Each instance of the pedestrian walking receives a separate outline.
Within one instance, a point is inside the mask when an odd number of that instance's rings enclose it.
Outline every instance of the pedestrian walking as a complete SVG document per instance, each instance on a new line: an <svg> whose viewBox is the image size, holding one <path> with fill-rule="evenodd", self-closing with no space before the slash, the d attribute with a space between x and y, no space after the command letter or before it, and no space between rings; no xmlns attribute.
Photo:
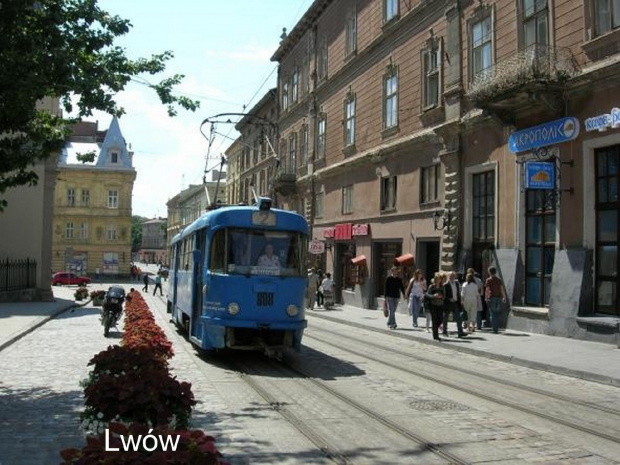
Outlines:
<svg viewBox="0 0 620 465"><path fill-rule="evenodd" d="M467 271L468 274L472 274L474 276L474 280L478 288L479 293L480 297L480 304L479 309L476 316L476 328L481 331L482 325L483 316L485 312L486 303L484 297L484 284L481 278L479 273L474 270L474 268L468 268Z"/></svg>
<svg viewBox="0 0 620 465"><path fill-rule="evenodd" d="M334 304L334 284L329 271L325 276L325 277L321 283L320 287L322 291L324 298L324 307L327 311L332 308Z"/></svg>
<svg viewBox="0 0 620 465"><path fill-rule="evenodd" d="M467 325L469 332L474 332L477 324L478 315L482 310L482 305L479 285L475 282L475 275L469 272L466 276L466 280L462 288L461 294L463 307L468 316L468 325Z"/></svg>
<svg viewBox="0 0 620 465"><path fill-rule="evenodd" d="M153 295L155 295L158 288L160 291L160 296L163 296L162 287L162 279L160 274L157 274L155 277L155 285L153 293Z"/></svg>
<svg viewBox="0 0 620 465"><path fill-rule="evenodd" d="M307 309L312 310L314 309L316 299L316 295L318 287L318 277L314 268L310 268L308 275L307 296L307 301L306 305Z"/></svg>
<svg viewBox="0 0 620 465"><path fill-rule="evenodd" d="M502 304L507 302L505 287L503 282L497 275L497 269L492 265L488 270L489 276L485 283L485 299L487 302L492 329L493 333L497 334L499 330L499 321L502 309Z"/></svg>
<svg viewBox="0 0 620 465"><path fill-rule="evenodd" d="M390 271L390 273L385 282L385 298L389 311L387 324L388 328L393 329L397 328L395 317L397 307L401 294L405 295L405 291L402 280L399 274L399 269L397 266L393 266Z"/></svg>
<svg viewBox="0 0 620 465"><path fill-rule="evenodd" d="M148 292L148 288L149 282L148 274L146 273L144 273L143 279L143 283L144 285L141 291Z"/></svg>
<svg viewBox="0 0 620 465"><path fill-rule="evenodd" d="M418 328L418 322L419 314L427 287L426 281L421 270L416 270L407 287L405 294L405 298L408 299L409 310L412 317L413 327Z"/></svg>
<svg viewBox="0 0 620 465"><path fill-rule="evenodd" d="M444 303L445 293L444 282L445 274L438 272L434 275L432 284L429 286L425 295L425 300L429 309L431 314L433 339L440 341L439 332L439 328L443 321L444 309Z"/></svg>
<svg viewBox="0 0 620 465"><path fill-rule="evenodd" d="M450 313L452 313L454 321L456 322L457 328L457 333L459 338L465 337L466 335L463 331L462 325L461 306L461 289L456 277L456 273L452 271L448 275L448 281L444 284L445 292L443 323L443 335L447 337L448 335L448 322Z"/></svg>
<svg viewBox="0 0 620 465"><path fill-rule="evenodd" d="M321 307L323 305L324 301L324 295L322 291L321 284L324 278L323 272L320 268L317 272L317 292L316 296L317 302L317 307Z"/></svg>

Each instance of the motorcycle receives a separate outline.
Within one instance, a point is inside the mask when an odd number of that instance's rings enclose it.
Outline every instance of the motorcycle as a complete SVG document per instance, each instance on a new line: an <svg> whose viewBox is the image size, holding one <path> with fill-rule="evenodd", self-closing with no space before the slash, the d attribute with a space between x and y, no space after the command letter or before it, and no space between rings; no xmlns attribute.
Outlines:
<svg viewBox="0 0 620 465"><path fill-rule="evenodd" d="M120 319L123 307L122 306L125 299L125 290L121 287L113 286L108 289L105 295L101 313L101 322L104 327L104 336L108 337L110 328L116 325Z"/></svg>

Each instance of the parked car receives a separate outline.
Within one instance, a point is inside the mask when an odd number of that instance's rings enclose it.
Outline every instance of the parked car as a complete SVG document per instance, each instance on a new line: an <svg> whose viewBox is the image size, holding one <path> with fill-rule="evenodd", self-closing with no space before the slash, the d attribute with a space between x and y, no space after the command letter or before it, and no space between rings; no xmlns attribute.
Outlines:
<svg viewBox="0 0 620 465"><path fill-rule="evenodd" d="M91 278L84 276L79 276L74 273L64 272L56 272L52 277L51 281L52 285L77 285L79 286L89 284L91 283Z"/></svg>

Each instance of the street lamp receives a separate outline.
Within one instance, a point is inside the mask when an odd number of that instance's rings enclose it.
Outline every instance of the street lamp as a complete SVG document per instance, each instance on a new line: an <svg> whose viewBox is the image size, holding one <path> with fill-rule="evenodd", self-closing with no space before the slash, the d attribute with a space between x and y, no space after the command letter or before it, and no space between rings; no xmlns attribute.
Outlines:
<svg viewBox="0 0 620 465"><path fill-rule="evenodd" d="M449 225L451 220L451 213L449 209L443 209L443 211L435 210L433 214L433 222L434 230L440 230L449 229Z"/></svg>

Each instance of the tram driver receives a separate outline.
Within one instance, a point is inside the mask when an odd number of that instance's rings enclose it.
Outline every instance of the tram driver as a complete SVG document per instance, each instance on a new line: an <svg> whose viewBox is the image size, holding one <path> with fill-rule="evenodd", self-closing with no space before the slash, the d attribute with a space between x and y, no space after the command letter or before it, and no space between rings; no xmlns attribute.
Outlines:
<svg viewBox="0 0 620 465"><path fill-rule="evenodd" d="M273 245L268 243L265 247L264 252L258 259L257 266L262 267L280 267L279 257L276 255L274 253Z"/></svg>

